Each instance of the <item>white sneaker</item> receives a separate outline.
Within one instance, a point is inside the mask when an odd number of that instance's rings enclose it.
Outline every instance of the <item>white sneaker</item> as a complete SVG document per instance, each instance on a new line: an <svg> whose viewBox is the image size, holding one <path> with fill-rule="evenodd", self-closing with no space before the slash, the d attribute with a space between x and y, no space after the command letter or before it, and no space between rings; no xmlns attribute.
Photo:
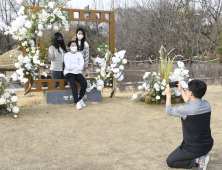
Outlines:
<svg viewBox="0 0 222 170"><path fill-rule="evenodd" d="M83 100L82 98L79 102L80 102L82 107L86 107L86 105Z"/></svg>
<svg viewBox="0 0 222 170"><path fill-rule="evenodd" d="M77 102L76 107L79 111L80 110L82 109L81 103L79 102Z"/></svg>
<svg viewBox="0 0 222 170"><path fill-rule="evenodd" d="M202 156L199 161L199 163L198 170L206 170L207 169L207 165L208 165L210 159L210 155L204 155L206 156Z"/></svg>

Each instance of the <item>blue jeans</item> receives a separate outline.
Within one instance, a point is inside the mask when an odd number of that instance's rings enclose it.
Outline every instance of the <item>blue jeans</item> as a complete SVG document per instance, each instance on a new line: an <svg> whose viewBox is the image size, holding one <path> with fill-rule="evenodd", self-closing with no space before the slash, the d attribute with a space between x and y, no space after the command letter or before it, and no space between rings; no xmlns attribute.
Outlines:
<svg viewBox="0 0 222 170"><path fill-rule="evenodd" d="M52 79L66 79L63 73L63 71L52 71L51 69ZM59 86L59 82L54 82L53 85L54 88L58 88ZM65 82L65 85L67 85L67 82Z"/></svg>

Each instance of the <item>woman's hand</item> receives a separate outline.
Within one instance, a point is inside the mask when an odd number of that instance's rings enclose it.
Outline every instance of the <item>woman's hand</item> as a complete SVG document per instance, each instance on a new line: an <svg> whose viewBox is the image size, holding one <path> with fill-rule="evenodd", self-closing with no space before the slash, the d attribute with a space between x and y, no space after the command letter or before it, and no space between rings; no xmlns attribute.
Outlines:
<svg viewBox="0 0 222 170"><path fill-rule="evenodd" d="M87 69L87 67L84 67L83 70L86 71Z"/></svg>
<svg viewBox="0 0 222 170"><path fill-rule="evenodd" d="M71 39L74 41L76 41L77 35L76 37L76 33L75 36Z"/></svg>

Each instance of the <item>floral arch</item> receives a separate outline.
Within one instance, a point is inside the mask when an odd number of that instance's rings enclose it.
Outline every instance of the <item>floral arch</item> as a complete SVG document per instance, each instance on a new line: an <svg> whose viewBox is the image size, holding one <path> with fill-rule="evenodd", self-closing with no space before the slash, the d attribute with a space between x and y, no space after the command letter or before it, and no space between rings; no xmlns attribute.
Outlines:
<svg viewBox="0 0 222 170"><path fill-rule="evenodd" d="M111 93L111 97L116 88L117 78L120 82L123 78L122 71L125 67L121 64L126 64L128 60L124 59L125 51L121 51L119 52L115 51L115 20L114 11L83 10L77 9L70 9L62 8L66 3L66 2L71 0L67 0L60 6L56 6L54 2L48 2L48 6L43 7L25 6L21 6L21 7L18 13L18 17L13 21L10 26L5 25L4 23L0 23L6 30L5 34L11 34L13 38L19 42L19 46L23 48L23 55L15 56L19 61L15 63L15 67L18 69L12 76L13 80L19 80L25 84L25 95L29 92L50 91L63 90L67 90L64 84L66 80L61 79L45 80L34 80L35 72L37 70L44 65L43 61L43 56L47 56L47 52L42 41L35 44L31 38L39 37L43 36L43 30L48 29L60 30L63 27L67 31L69 31L69 25L71 21L103 22L109 22L109 45L103 48L105 56L103 59L99 58L96 59L101 69L97 69L99 74L96 78L85 78L89 81L93 81L88 89L89 91L96 86L98 90L102 90L104 87L108 87L104 83L105 80L110 78L113 80L112 84L113 92ZM53 82L60 82L60 87L55 89L53 87ZM42 83L48 83L48 88L46 89L42 88ZM79 18L75 18L74 15L75 12L79 13ZM31 89L33 83L36 83L36 89ZM97 19L95 15L99 13L101 17ZM84 17L86 12L90 17L88 18ZM22 3L22 0L17 0L17 3ZM39 44L43 45L39 48Z"/></svg>

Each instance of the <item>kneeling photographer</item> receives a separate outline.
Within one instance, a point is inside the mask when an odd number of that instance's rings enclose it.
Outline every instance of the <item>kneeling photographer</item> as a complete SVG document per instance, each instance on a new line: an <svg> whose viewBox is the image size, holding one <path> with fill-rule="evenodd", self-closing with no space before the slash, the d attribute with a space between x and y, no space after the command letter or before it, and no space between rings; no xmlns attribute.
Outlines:
<svg viewBox="0 0 222 170"><path fill-rule="evenodd" d="M181 117L183 133L183 140L180 146L171 153L167 159L167 163L169 167L176 168L183 168L190 169L193 167L198 167L198 170L206 170L210 159L210 155L207 155L213 146L213 139L211 135L210 123L211 111L211 107L207 100L202 100L202 98L205 94L207 89L207 85L203 81L197 80L193 80L188 83L187 95L183 89L180 81L177 82L176 88L181 94L185 103L185 105L178 107L171 107L171 93L172 83L170 83L165 91L166 95L166 111L168 115L177 117Z"/></svg>

